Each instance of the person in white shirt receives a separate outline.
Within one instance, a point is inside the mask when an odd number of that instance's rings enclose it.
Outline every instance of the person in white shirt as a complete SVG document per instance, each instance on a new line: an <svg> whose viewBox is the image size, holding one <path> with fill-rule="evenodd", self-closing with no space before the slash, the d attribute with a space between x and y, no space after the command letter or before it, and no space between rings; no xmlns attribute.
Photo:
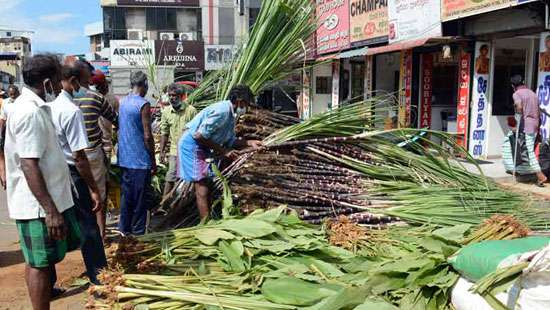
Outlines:
<svg viewBox="0 0 550 310"><path fill-rule="evenodd" d="M5 139L5 125L7 118L8 111L12 106L13 102L20 96L20 92L17 86L12 84L8 88L8 99L3 100L2 104L0 108L0 148L3 148ZM5 190L5 185L6 181L5 176L5 160L2 153L0 151L0 184Z"/></svg>
<svg viewBox="0 0 550 310"><path fill-rule="evenodd" d="M102 239L96 218L96 213L102 212L103 204L99 189L93 176L85 150L90 146L88 139L83 114L79 107L74 104L73 100L74 96L78 96L79 92L87 92L84 88L80 86L79 79L83 74L83 70L89 70L82 66L80 62L74 62L62 67L62 90L56 100L49 104L50 106L53 123L55 127L59 143L62 149L71 174L73 185L73 199L75 203L75 213L82 233L81 240L81 249L87 272L87 275L92 283L99 284L97 277L100 271L107 267L107 262Z"/></svg>
<svg viewBox="0 0 550 310"><path fill-rule="evenodd" d="M56 55L36 55L26 59L23 68L23 78L26 86L14 104L17 108L10 111L7 119L4 151L7 176L6 181L7 199L10 218L15 219L20 239L20 244L26 264L25 277L33 309L37 310L48 309L55 276L55 264L64 259L66 252L78 247L79 243L80 229L74 213L69 170L62 151L59 145L47 101L52 101L60 89L60 79L61 67Z"/></svg>

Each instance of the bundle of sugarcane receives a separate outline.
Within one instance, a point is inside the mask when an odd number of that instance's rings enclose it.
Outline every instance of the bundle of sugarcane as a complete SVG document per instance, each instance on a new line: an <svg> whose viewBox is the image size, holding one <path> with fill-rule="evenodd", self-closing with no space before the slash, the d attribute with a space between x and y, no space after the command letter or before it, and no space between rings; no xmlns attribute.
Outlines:
<svg viewBox="0 0 550 310"><path fill-rule="evenodd" d="M267 211L258 210L244 218L228 218L196 227L153 234L130 240L118 248L115 256L111 256L111 264L115 271L105 271L101 277L103 285L94 287L91 292L103 294L102 300L92 300L89 306L97 308L118 307L132 308L142 304L155 309L196 309L202 305L231 309L297 309L291 302L281 302L291 287L276 288L281 280L285 283L291 275L295 285L324 285L341 282L332 280L344 277L345 271L342 267L354 259L352 253L332 246L326 242L324 232L301 222L293 212L287 213L285 206ZM337 292L324 292L314 291L307 300L297 300L301 304L309 303L314 304ZM127 270L145 274L126 274ZM339 285L333 288L343 289L349 285ZM310 282L297 283L299 278Z"/></svg>
<svg viewBox="0 0 550 310"><path fill-rule="evenodd" d="M528 197L504 190L481 175L470 173L455 160L452 154L460 154L468 158L467 153L453 143L449 136L442 133L413 129L403 129L388 131L377 131L367 124L373 120L371 105L360 103L322 114L304 122L287 127L272 134L265 139L267 148L262 151L247 153L223 171L246 213L257 208L268 208L283 203L298 211L302 218L312 223L319 224L326 218L333 218L342 214L351 215L358 222L379 228L400 220L420 225L428 223L444 226L450 226L463 223L478 225L485 219L495 214L513 214L533 229L547 230L549 222L548 214L536 206L532 205ZM448 148L432 142L428 135L437 137L455 149L450 153ZM182 217L170 215L168 219L181 221ZM182 208L188 212L195 209L191 207ZM339 132L343 136L333 136ZM217 182L219 191L222 185Z"/></svg>
<svg viewBox="0 0 550 310"><path fill-rule="evenodd" d="M478 242L482 240L506 240L526 237L532 231L512 216L508 215L494 215L482 223L479 228L466 239L462 243L466 245Z"/></svg>

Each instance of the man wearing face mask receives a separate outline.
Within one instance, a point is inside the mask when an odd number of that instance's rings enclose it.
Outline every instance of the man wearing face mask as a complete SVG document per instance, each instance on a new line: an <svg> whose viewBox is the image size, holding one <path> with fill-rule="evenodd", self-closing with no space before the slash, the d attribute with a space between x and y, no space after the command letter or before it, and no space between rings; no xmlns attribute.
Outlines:
<svg viewBox="0 0 550 310"><path fill-rule="evenodd" d="M55 265L64 259L66 252L77 248L80 242L80 229L74 212L69 168L65 162L63 152L57 141L56 131L52 121L50 107L46 102L52 102L60 90L61 65L55 55L36 55L26 59L23 68L23 78L26 85L14 104L17 108L10 110L6 125L6 138L4 150L7 174L7 198L10 217L15 220L20 240L20 244L25 261L25 278L33 309L38 310L49 309L53 286L56 280Z"/></svg>
<svg viewBox="0 0 550 310"><path fill-rule="evenodd" d="M108 171L105 163L106 157L103 149L102 140L103 135L100 126L100 118L103 117L117 127L117 116L115 112L103 95L89 89L89 85L93 68L88 62L76 61L77 65L87 68L80 77L78 84L82 90L77 93L73 100L83 113L90 147L86 151L89 162L103 202L106 202L107 196L107 179ZM103 238L105 237L105 213L99 211L98 216L98 224L100 227L100 232ZM66 64L71 66L71 63Z"/></svg>
<svg viewBox="0 0 550 310"><path fill-rule="evenodd" d="M148 80L146 74L141 71L132 72L130 79L132 90L120 103L119 112L120 125L119 130L118 157L118 164L122 169L122 177L121 188L122 192L121 203L121 212L119 226L119 231L125 235L144 235L146 228L147 211L150 203L149 198L152 175L156 173L155 147L151 127L152 127L150 105L145 98L148 91Z"/></svg>
<svg viewBox="0 0 550 310"><path fill-rule="evenodd" d="M96 213L101 212L104 206L99 190L93 176L85 150L89 147L83 113L73 102L74 97L82 96L86 91L79 83L80 76L84 74L87 69L78 63L62 67L62 89L61 93L54 102L50 104L51 112L59 143L64 153L73 181L73 199L75 203L75 212L82 232L81 249L88 276L92 283L99 284L97 277L101 269L106 267L107 263L101 236L97 221Z"/></svg>
<svg viewBox="0 0 550 310"><path fill-rule="evenodd" d="M237 85L231 89L228 99L209 106L203 110L186 125L186 130L178 143L179 168L180 178L185 181L194 183L197 206L202 220L206 219L209 214L209 196L208 179L212 177L212 171L208 159L214 155L221 156L234 160L238 158L238 154L231 150L249 147L260 148L262 142L254 140L247 141L235 138L235 126L237 118L245 114L249 105L255 99L248 85Z"/></svg>
<svg viewBox="0 0 550 310"><path fill-rule="evenodd" d="M186 124L195 117L197 113L196 109L192 106L184 102L185 91L184 86L175 83L169 86L168 91L170 106L163 109L161 117L160 130L161 130L160 153L160 161L166 165L166 154L167 144L170 143L168 158L168 171L165 178L164 197L172 190L174 183L178 180L177 171L177 145L179 140L185 129Z"/></svg>

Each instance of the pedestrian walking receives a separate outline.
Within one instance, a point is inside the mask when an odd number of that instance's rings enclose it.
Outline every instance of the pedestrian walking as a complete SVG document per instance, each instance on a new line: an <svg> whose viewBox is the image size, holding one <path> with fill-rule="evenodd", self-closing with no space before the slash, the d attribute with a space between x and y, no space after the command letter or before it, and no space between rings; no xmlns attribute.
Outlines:
<svg viewBox="0 0 550 310"><path fill-rule="evenodd" d="M537 158L535 154L535 143L538 131L539 131L539 120L540 116L538 98L536 94L525 85L522 75L516 75L511 78L511 83L514 90L513 98L516 114L516 119L519 124L519 128L516 132L525 134L525 143L527 150L528 159L531 170L535 172L537 176L537 185L544 188L544 184L547 180L547 178L542 172ZM518 151L516 147L516 152Z"/></svg>
<svg viewBox="0 0 550 310"><path fill-rule="evenodd" d="M71 174L73 185L73 200L75 204L75 212L82 233L81 240L81 250L86 269L86 273L93 284L99 284L97 277L100 271L106 267L107 263L103 243L98 224L96 213L101 212L104 206L99 189L96 183L85 151L89 146L84 119L82 112L73 102L73 98L86 91L78 82L88 69L80 63L76 62L62 67L62 89L60 94L54 102L50 104L53 123L55 127L59 143L62 149Z"/></svg>
<svg viewBox="0 0 550 310"><path fill-rule="evenodd" d="M147 212L150 202L150 190L152 174L156 173L156 164L154 142L151 127L151 120L150 103L144 98L148 91L148 80L145 73L138 71L131 74L131 81L132 91L121 101L119 109L119 123L118 164L122 169L122 184L121 211L119 229L124 235L141 235L145 233Z"/></svg>
<svg viewBox="0 0 550 310"><path fill-rule="evenodd" d="M194 183L197 206L202 220L209 216L209 194L208 181L213 175L208 159L215 155L224 157L233 160L239 156L233 149L249 147L257 148L261 147L261 142L254 140L249 141L237 139L235 133L235 124L238 117L246 113L248 106L255 99L249 86L239 85L232 88L227 99L209 106L196 115L186 126L186 130L180 139L178 146L178 150L180 178L185 181Z"/></svg>
<svg viewBox="0 0 550 310"><path fill-rule="evenodd" d="M79 244L80 230L74 211L71 192L70 173L62 151L58 143L55 128L52 122L49 105L45 102L53 101L60 88L61 65L56 57L51 55L36 55L26 59L23 69L23 78L26 85L14 104L18 108L11 110L7 117L4 153L6 158L8 206L10 217L15 220L20 240L20 244L25 261L25 278L33 309L37 310L48 309L54 284L56 280L55 265L64 259L66 252L77 248Z"/></svg>
<svg viewBox="0 0 550 310"><path fill-rule="evenodd" d="M160 161L164 164L168 163L168 170L165 178L164 197L168 195L172 189L175 183L179 179L177 173L177 149L178 143L183 133L188 122L192 120L197 115L197 110L192 106L186 103L183 97L187 95L183 86L175 83L169 86L168 91L170 105L164 108L162 111L160 126L161 135L160 146ZM167 157L166 152L168 144L170 145Z"/></svg>
<svg viewBox="0 0 550 310"><path fill-rule="evenodd" d="M74 100L75 104L80 108L83 113L90 147L86 151L87 156L96 182L99 189L102 200L106 203L107 195L107 181L108 171L105 163L106 159L102 143L103 136L100 126L100 118L103 117L115 125L117 125L117 116L105 98L105 97L98 93L89 89L90 80L93 69L87 62L81 62L83 66L89 67L81 77L79 85L86 90L78 93ZM103 216L99 221L101 237L105 238L105 220Z"/></svg>

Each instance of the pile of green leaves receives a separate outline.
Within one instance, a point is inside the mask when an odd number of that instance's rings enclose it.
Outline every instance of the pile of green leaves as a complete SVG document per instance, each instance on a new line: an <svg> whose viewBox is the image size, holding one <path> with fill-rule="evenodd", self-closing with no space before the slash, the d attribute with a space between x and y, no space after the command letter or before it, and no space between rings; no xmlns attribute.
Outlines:
<svg viewBox="0 0 550 310"><path fill-rule="evenodd" d="M365 247L362 254L371 258L368 263L352 271L356 271L355 278L351 283L364 286L377 305L385 304L388 309L447 309L451 290L460 275L453 270L447 259L462 247L460 243L470 229L471 225L460 225L452 227L436 229L425 227L412 228L408 227L391 229L384 232L384 237L389 241L376 244L371 247ZM369 306L363 309L376 309ZM376 240L380 240L380 235ZM370 306L373 301L369 301Z"/></svg>

